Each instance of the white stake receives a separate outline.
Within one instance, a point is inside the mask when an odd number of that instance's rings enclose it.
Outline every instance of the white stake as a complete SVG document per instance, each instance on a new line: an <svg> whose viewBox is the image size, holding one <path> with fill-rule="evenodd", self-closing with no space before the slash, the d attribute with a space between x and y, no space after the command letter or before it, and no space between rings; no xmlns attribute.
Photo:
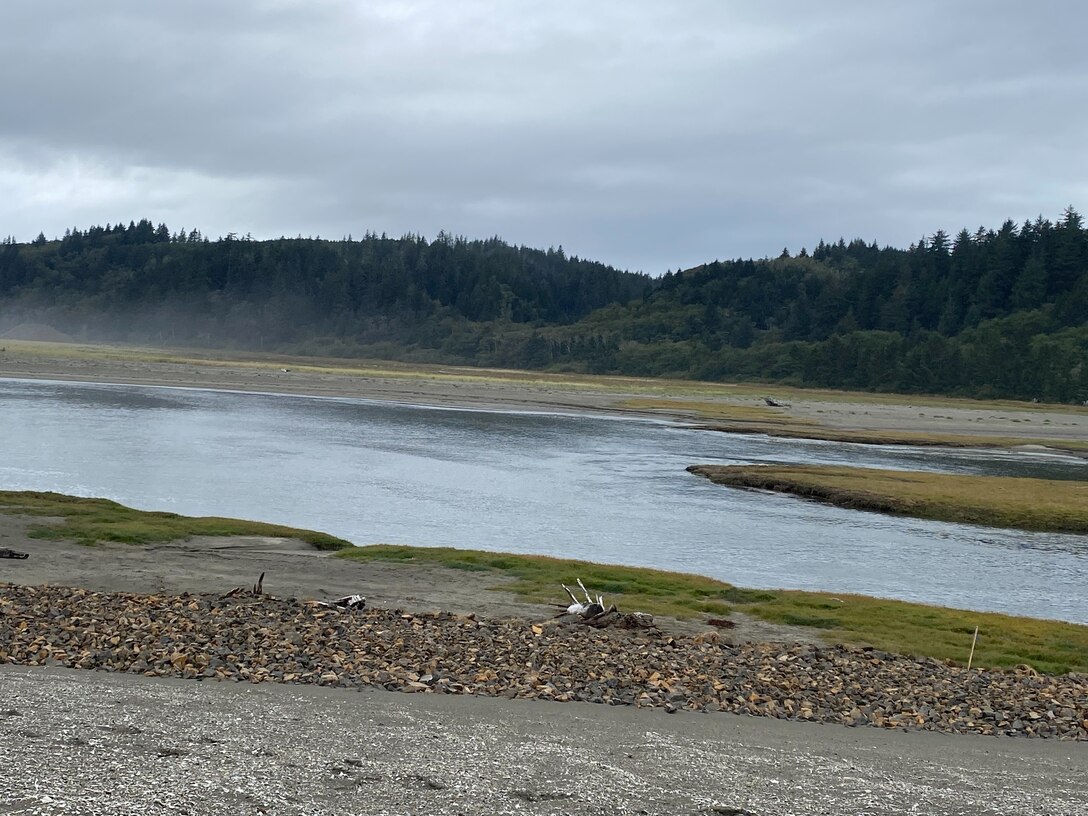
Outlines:
<svg viewBox="0 0 1088 816"><path fill-rule="evenodd" d="M976 624L968 663L967 670L970 671L972 665L975 648L977 641L979 628Z"/></svg>

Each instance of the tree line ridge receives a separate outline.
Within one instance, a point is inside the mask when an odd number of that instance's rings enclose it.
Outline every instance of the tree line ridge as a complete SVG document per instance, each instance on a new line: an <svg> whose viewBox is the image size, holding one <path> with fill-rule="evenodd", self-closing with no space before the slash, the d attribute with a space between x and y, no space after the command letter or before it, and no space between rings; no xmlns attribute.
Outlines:
<svg viewBox="0 0 1088 816"><path fill-rule="evenodd" d="M0 330L26 320L44 322L79 339L259 349L299 353L639 375L774 381L799 385L1080 402L1088 399L1088 232L1079 213L1070 206L1054 223L1043 218L950 235L940 230L903 249L844 239L775 258L717 261L655 278L550 250L514 246L498 238L472 240L441 233L434 239L366 234L360 239L284 238L260 241L231 234L212 241L195 230L171 230L147 221L68 230L62 239L0 243Z"/></svg>

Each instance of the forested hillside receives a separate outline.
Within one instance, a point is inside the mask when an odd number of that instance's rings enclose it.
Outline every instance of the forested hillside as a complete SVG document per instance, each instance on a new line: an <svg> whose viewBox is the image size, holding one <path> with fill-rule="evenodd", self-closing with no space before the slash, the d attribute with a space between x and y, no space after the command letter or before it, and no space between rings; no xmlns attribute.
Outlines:
<svg viewBox="0 0 1088 816"><path fill-rule="evenodd" d="M807 385L1080 401L1088 399L1088 235L1080 215L1070 207L1056 223L1042 219L949 236L941 230L904 250L842 240L771 260L718 261L656 279L549 251L510 246L499 239L472 241L441 234L434 240L367 235L360 240L208 238L148 222L68 231L62 240L0 245L0 332L23 320L43 321L80 339L187 345L216 345L271 350L712 379L772 380Z"/></svg>
<svg viewBox="0 0 1088 816"><path fill-rule="evenodd" d="M1057 224L1040 218L1019 227L1009 220L997 230L961 231L954 239L940 231L905 250L878 247L860 240L818 245L813 252L761 261L716 262L665 277L649 295L626 307L609 307L580 322L577 331L607 337L607 356L589 361L598 368L641 374L676 374L704 379L763 379L809 385L915 392L953 393L1078 402L1088 399L1088 236L1079 213L1069 208Z"/></svg>
<svg viewBox="0 0 1088 816"><path fill-rule="evenodd" d="M0 303L6 323L34 318L81 338L181 344L189 343L275 349L301 344L334 346L347 351L379 341L398 347L413 343L438 349L458 324L557 324L574 322L599 307L640 296L651 284L651 278L566 256L561 249L544 251L511 246L496 238L476 242L441 234L431 242L412 235L397 239L369 234L360 240L285 239L256 241L231 235L211 242L197 231L171 233L167 226L141 222L69 231L57 242L40 237L27 246L7 241L0 249Z"/></svg>

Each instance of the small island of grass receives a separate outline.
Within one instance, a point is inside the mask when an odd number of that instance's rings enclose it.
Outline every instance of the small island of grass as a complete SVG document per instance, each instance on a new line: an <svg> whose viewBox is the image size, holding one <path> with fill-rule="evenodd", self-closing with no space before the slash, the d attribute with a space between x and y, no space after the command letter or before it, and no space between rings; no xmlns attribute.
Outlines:
<svg viewBox="0 0 1088 816"><path fill-rule="evenodd" d="M1006 477L958 475L839 466L807 465L772 465L728 466L694 465L687 470L724 486L770 490L791 494L845 508L867 510L935 520L1037 531L1088 534L1088 482Z"/></svg>

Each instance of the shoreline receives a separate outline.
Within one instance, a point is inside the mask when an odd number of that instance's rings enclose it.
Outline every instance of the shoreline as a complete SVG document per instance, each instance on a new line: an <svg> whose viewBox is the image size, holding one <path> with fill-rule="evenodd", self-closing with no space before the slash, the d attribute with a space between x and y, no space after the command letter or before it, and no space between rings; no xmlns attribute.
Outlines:
<svg viewBox="0 0 1088 816"><path fill-rule="evenodd" d="M297 358L204 352L11 342L0 353L0 378L207 389L266 394L358 399L422 407L535 412L651 419L700 427L849 442L854 435L899 444L924 444L920 437L959 438L958 445L976 438L980 447L1038 446L1083 458L1088 456L1088 408L1001 402L985 403L965 399L790 389L779 386L554 374L361 361ZM775 410L774 421L730 422L730 412L764 410L764 395L777 394L787 404Z"/></svg>
<svg viewBox="0 0 1088 816"><path fill-rule="evenodd" d="M25 666L47 665L203 681L236 681L395 691L410 694L485 697L707 713L713 716L748 715L789 721L899 730L1065 740L1088 743L1088 674L1041 674L1027 667L971 670L931 658L907 656L856 645L797 643L728 643L716 632L672 635L652 628L596 628L563 617L494 617L443 611L419 613L387 608L343 609L319 602L275 596L241 588L225 593L174 593L95 592L59 585L25 586L0 584L0 604L6 624L0 628L0 661Z"/></svg>
<svg viewBox="0 0 1088 816"><path fill-rule="evenodd" d="M1001 813L1076 816L1088 797L1088 783L1081 772L1086 742L891 731L743 716L583 703L344 689L319 686L147 677L137 673L0 665L0 763L13 770L0 803L19 813L109 812L384 813L568 813L731 814L749 816L785 812L808 816L835 811L898 814L920 807L928 812ZM512 609L529 618L532 608L503 591L496 576L459 572L456 583L444 572L348 563L284 540L179 542L153 547L88 547L20 538L0 515L0 547L34 548L29 561L0 561L0 581L22 569L28 584L93 585L95 562L104 590L170 594L251 586L260 571L271 594L328 598L363 590L373 605L421 611L442 608L499 616ZM28 365L13 375L9 359L0 359L0 376L225 389L259 380L261 393L378 399L421 398L435 406L505 409L520 406L632 416L614 406L639 392L496 382L389 377L155 363L138 382L125 364ZM730 403L755 402L749 394ZM310 573L298 565L321 565Z"/></svg>

